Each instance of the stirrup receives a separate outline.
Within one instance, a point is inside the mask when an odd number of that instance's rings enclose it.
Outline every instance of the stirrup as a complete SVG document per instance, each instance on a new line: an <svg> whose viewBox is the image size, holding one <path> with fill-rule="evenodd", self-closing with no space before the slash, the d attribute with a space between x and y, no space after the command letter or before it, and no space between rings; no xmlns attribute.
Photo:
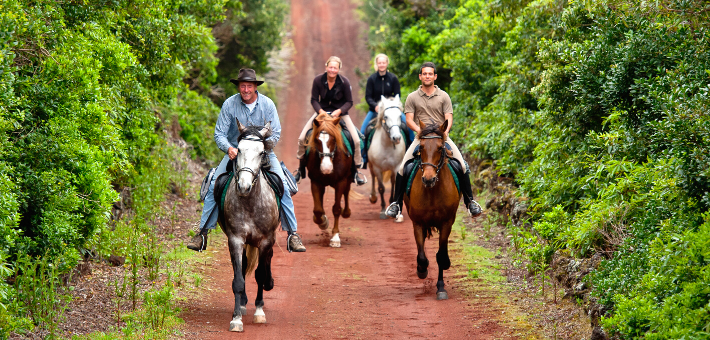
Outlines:
<svg viewBox="0 0 710 340"><path fill-rule="evenodd" d="M359 186L366 184L368 182L367 178L358 171L357 170L354 176L354 182ZM362 179L361 179L359 175L362 175Z"/></svg>
<svg viewBox="0 0 710 340"><path fill-rule="evenodd" d="M388 217L392 218L396 218L401 212L401 208L397 202L392 202L388 207L385 213Z"/></svg>
<svg viewBox="0 0 710 340"><path fill-rule="evenodd" d="M469 214L473 217L475 217L481 214L482 213L482 209L480 205L474 200L472 199L470 202L468 207L467 207Z"/></svg>

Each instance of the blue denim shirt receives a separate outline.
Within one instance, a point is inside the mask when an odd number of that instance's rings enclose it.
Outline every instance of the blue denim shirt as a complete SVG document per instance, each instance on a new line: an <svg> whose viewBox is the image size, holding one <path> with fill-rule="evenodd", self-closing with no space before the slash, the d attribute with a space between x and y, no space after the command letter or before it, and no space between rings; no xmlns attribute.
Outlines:
<svg viewBox="0 0 710 340"><path fill-rule="evenodd" d="M254 110L250 113L246 105L242 102L240 94L233 95L224 102L215 127L214 138L217 145L224 153L228 153L229 148L238 146L237 140L240 134L236 121L236 119L245 126L264 126L267 122L271 122L272 135L267 139L273 141L274 147L280 138L281 126L276 107L272 100L264 95L256 92L258 96Z"/></svg>

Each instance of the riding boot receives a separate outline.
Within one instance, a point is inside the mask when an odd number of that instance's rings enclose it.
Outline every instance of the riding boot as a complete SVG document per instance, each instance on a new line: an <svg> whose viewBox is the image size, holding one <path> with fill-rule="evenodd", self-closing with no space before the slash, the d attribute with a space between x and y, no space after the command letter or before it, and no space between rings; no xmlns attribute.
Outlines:
<svg viewBox="0 0 710 340"><path fill-rule="evenodd" d="M394 200L389 206L386 211L386 215L391 218L395 218L401 214L403 198L406 187L406 177L397 173L396 176L394 196L393 198Z"/></svg>
<svg viewBox="0 0 710 340"><path fill-rule="evenodd" d="M367 169L368 158L366 150L364 150L361 152L362 156L362 164L361 169Z"/></svg>
<svg viewBox="0 0 710 340"><path fill-rule="evenodd" d="M361 173L360 173L358 169L361 168L353 163L352 168L353 173L354 173L353 181L355 184L359 186L363 185L367 183L367 178Z"/></svg>
<svg viewBox="0 0 710 340"><path fill-rule="evenodd" d="M206 249L207 245L208 236L209 229L203 227L200 231L198 235L194 236L192 240L188 243L187 248L196 251L201 252Z"/></svg>
<svg viewBox="0 0 710 340"><path fill-rule="evenodd" d="M293 174L297 184L299 184L301 180L302 179L306 177L306 169L307 161L306 157L302 157L304 158L299 159L299 166L297 170Z"/></svg>
<svg viewBox="0 0 710 340"><path fill-rule="evenodd" d="M471 187L469 172L465 173L461 172L457 174L465 205L472 217L479 216L482 212L482 207L475 201L473 197L472 186Z"/></svg>

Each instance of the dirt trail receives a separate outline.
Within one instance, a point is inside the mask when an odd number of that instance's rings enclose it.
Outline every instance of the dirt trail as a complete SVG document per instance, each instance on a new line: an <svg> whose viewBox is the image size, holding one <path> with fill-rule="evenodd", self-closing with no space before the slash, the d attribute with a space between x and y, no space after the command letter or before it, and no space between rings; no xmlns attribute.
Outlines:
<svg viewBox="0 0 710 340"><path fill-rule="evenodd" d="M285 248L285 233L280 233L273 261L275 288L265 294L265 311L268 324L262 325L252 324L256 286L253 277L248 278L246 289L250 299L243 334L227 332L234 304L231 290L232 270L224 237L211 243L209 250L217 250L213 261L204 265L213 268L203 299L190 305L182 316L186 322L187 337L197 339L250 338L255 339L328 339L337 338L360 339L392 338L493 339L506 337L504 328L494 321L493 312L485 301L466 301L452 282L447 282L450 300L435 301L437 267L435 260L436 242L428 241L427 252L430 259L429 278L421 281L416 275L416 249L410 220L400 224L379 219L379 204L371 206L366 197L370 184L356 189L352 202L353 217L341 220L342 249L328 247L328 240L312 221L313 204L308 179L300 184L301 192L294 197L300 233L308 250L304 253L286 253ZM278 154L291 168L295 167L296 140L301 128L312 111L309 103L311 82L315 74L323 72L325 60L332 54L343 58L343 72L351 81L354 97L359 98L358 80L354 71L356 65L369 74L369 56L363 40L364 24L358 21L354 11L355 5L349 0L314 1L294 0L291 5L291 20L294 46L293 65L290 84L278 99L283 129ZM333 190L326 192L326 210L332 219ZM357 124L362 113L351 112Z"/></svg>

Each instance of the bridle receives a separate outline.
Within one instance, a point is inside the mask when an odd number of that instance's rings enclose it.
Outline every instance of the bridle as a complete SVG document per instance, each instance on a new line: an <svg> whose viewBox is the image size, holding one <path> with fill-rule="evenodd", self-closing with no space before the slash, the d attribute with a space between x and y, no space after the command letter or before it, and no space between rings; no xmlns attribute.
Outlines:
<svg viewBox="0 0 710 340"><path fill-rule="evenodd" d="M447 157L445 143L438 149L441 154L440 160L438 165L426 162L420 162L419 167L423 174L425 165L432 166L436 171L434 178L435 184L438 180L438 174L445 164ZM443 139L443 137L438 135L432 136L424 136L418 138L420 139Z"/></svg>
<svg viewBox="0 0 710 340"><path fill-rule="evenodd" d="M252 188L256 183L259 177L261 171L261 167L260 165L256 171L250 168L246 167L239 167L237 171L236 176L238 178L241 172L245 171L253 174L253 179L251 184ZM241 139L242 140L258 141L259 142L264 143L264 139L257 137L254 135L249 135ZM259 164L261 164L263 160L264 155L266 155L266 150L263 150L260 154L260 160ZM235 158L235 168L237 167L237 163Z"/></svg>
<svg viewBox="0 0 710 340"><path fill-rule="evenodd" d="M382 124L387 134L391 139L391 133L390 135L391 128L394 126L389 126L386 120L387 119L383 119L383 123ZM390 106L382 110L383 118L384 116L386 111L390 109L401 109L397 106Z"/></svg>
<svg viewBox="0 0 710 340"><path fill-rule="evenodd" d="M326 157L334 158L335 153L335 149L337 149L337 147L336 147L333 152L330 152L326 153L318 151L318 155L322 160L325 156ZM322 134L328 135L328 133L326 131L322 130L319 134L324 135Z"/></svg>

